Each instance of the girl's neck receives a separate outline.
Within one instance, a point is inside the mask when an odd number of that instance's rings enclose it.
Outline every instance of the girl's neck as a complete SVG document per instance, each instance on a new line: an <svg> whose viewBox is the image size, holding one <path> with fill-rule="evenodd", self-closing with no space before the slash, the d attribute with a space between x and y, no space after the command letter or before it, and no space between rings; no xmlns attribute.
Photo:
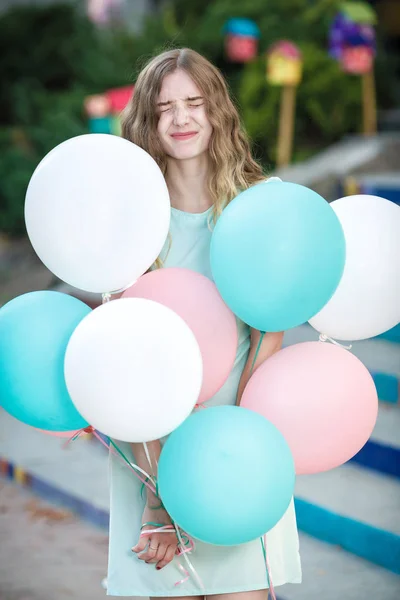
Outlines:
<svg viewBox="0 0 400 600"><path fill-rule="evenodd" d="M180 160L168 158L167 167L166 180L170 196L171 206L182 211L192 213L202 213L212 206L212 199L208 189L209 159L207 153L195 158L196 159Z"/></svg>

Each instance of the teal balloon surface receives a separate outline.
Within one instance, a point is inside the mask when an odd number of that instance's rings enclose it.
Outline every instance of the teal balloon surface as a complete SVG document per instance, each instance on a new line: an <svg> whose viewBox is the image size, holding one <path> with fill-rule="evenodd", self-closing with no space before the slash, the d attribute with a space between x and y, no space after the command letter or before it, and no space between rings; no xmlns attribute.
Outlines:
<svg viewBox="0 0 400 600"><path fill-rule="evenodd" d="M176 523L190 536L212 545L233 546L257 539L272 528L284 514L288 507L293 494L295 477L293 457L283 436L274 425L255 412L236 406L223 406L204 409L192 415L170 435L161 453L158 471L159 492L166 509Z"/></svg>
<svg viewBox="0 0 400 600"><path fill-rule="evenodd" d="M91 310L88 306L76 298L62 293L50 291L40 291L25 294L13 299L0 309L0 405L14 417L31 426L52 431L63 431L76 430L89 425L74 407L67 390L64 375L64 357L68 342L75 328Z"/></svg>
<svg viewBox="0 0 400 600"><path fill-rule="evenodd" d="M276 181L258 184L238 195L224 210L215 227L211 243L211 268L216 285L224 301L237 316L252 327L261 331L282 331L302 324L317 314L333 295L342 277L345 261L345 238L340 222L332 208L319 194L301 185Z"/></svg>

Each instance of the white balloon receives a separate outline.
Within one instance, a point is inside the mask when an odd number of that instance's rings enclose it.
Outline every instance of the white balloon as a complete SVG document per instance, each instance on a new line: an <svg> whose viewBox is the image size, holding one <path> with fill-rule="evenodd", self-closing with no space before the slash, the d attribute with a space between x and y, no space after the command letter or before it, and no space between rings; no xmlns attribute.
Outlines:
<svg viewBox="0 0 400 600"><path fill-rule="evenodd" d="M97 308L81 321L70 339L65 356L65 375L67 387L72 400L80 414L94 427L105 434L125 442L141 442L154 440L169 434L187 418L193 409L199 396L202 382L202 361L200 349L192 331L174 311L156 302L138 298L127 298L109 302Z"/></svg>
<svg viewBox="0 0 400 600"><path fill-rule="evenodd" d="M330 203L339 218L344 231L346 243L346 261L342 279L334 295L321 311L309 321L316 330L330 337L340 340L361 340L376 336L394 327L400 320L400 207L390 201L379 197L367 195L354 195Z"/></svg>
<svg viewBox="0 0 400 600"><path fill-rule="evenodd" d="M86 291L103 293L119 290L133 283L151 266L159 254L168 235L170 216L170 204L168 191L162 172L151 156L133 143L116 136L104 134L89 134L73 138L62 143L51 151L40 163L33 174L27 190L25 206L25 217L27 232L33 247L41 260L57 277L71 285Z"/></svg>

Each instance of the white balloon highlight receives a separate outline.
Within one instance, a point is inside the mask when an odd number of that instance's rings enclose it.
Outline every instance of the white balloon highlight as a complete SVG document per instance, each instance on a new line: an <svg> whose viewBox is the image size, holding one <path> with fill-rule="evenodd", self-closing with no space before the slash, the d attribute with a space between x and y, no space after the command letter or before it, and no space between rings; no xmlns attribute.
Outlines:
<svg viewBox="0 0 400 600"><path fill-rule="evenodd" d="M200 349L194 335L183 319L170 309L153 301L137 298L129 298L109 302L92 311L78 326L70 339L65 356L65 375L68 391L78 411L91 425L106 435L127 442L143 442L158 439L170 433L188 417L197 402L202 384L202 361Z"/></svg>
<svg viewBox="0 0 400 600"><path fill-rule="evenodd" d="M346 262L342 279L334 295L321 311L309 321L316 330L338 340L361 340L376 336L396 326L400 320L400 207L390 201L379 197L367 195L354 195L330 203L339 218L344 231L346 242Z"/></svg>
<svg viewBox="0 0 400 600"><path fill-rule="evenodd" d="M25 206L25 218L27 230L32 245L42 262L60 279L77 288L91 292L100 293L116 291L130 285L150 267L159 254L168 234L170 218L170 204L168 190L161 170L150 155L134 144L117 136L102 134L87 134L70 139L56 147L43 159L34 172L27 190Z"/></svg>

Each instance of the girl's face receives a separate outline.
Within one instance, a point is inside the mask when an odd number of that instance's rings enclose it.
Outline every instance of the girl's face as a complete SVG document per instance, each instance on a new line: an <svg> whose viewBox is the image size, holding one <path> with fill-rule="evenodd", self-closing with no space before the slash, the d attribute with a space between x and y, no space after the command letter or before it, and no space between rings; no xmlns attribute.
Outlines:
<svg viewBox="0 0 400 600"><path fill-rule="evenodd" d="M186 160L195 158L208 151L212 131L212 127L207 116L205 108L205 101L199 88L185 71L179 69L164 77L156 108L159 117L157 131L164 151L169 157L179 160Z"/></svg>

